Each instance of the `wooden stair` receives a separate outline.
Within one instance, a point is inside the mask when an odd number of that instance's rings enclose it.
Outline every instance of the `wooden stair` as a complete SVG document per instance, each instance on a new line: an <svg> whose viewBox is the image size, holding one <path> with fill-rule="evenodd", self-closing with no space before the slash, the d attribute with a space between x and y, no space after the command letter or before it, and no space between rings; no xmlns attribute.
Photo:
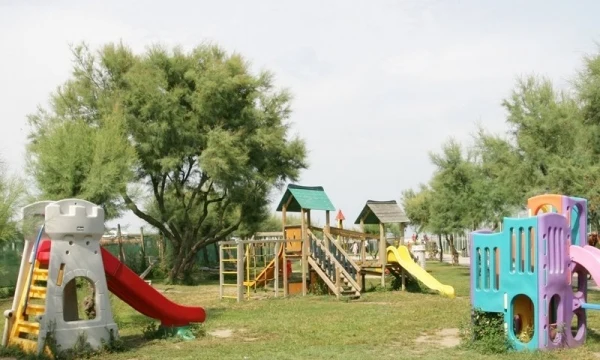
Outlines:
<svg viewBox="0 0 600 360"><path fill-rule="evenodd" d="M310 247L310 255L308 259L309 266L314 270L338 299L343 297L353 299L360 298L361 292L361 288L359 280L360 269L341 248L330 235L325 234L326 239L319 239L309 229L308 232Z"/></svg>

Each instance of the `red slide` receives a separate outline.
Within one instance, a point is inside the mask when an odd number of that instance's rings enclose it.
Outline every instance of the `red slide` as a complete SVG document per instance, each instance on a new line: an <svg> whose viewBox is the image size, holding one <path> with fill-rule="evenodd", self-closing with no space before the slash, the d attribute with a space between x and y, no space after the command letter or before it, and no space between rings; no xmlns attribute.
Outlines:
<svg viewBox="0 0 600 360"><path fill-rule="evenodd" d="M102 247L101 252L104 265L108 289L126 303L141 313L147 316L161 321L162 325L168 327L186 326L192 323L204 322L206 317L205 309L198 307L189 307L175 304L149 285L130 269L109 252Z"/></svg>

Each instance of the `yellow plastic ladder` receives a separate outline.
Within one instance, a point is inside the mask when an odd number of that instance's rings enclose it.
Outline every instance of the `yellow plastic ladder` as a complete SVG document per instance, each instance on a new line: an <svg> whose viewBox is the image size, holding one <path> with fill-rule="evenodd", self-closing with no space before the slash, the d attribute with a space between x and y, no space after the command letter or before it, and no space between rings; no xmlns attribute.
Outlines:
<svg viewBox="0 0 600 360"><path fill-rule="evenodd" d="M48 275L48 269L41 267L39 262L36 259L33 271L26 280L27 284L31 275L31 285L29 289L25 289L14 317L14 323L10 332L8 343L10 345L19 345L24 351L31 352L37 352L38 346L38 337L40 329L40 324L35 321L35 316L45 313L45 305L32 303L32 300L44 300L45 304Z"/></svg>

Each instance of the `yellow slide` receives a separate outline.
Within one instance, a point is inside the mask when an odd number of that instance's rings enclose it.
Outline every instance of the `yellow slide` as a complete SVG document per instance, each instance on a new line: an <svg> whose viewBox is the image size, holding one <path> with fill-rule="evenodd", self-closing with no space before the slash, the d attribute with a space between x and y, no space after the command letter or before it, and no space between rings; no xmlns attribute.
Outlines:
<svg viewBox="0 0 600 360"><path fill-rule="evenodd" d="M453 298L455 297L455 289L451 286L442 284L420 266L414 262L407 247L405 246L400 246L397 248L393 246L389 246L387 249L387 260L388 264L393 263L397 263L408 272L408 273L431 289L438 291L441 294L448 297Z"/></svg>

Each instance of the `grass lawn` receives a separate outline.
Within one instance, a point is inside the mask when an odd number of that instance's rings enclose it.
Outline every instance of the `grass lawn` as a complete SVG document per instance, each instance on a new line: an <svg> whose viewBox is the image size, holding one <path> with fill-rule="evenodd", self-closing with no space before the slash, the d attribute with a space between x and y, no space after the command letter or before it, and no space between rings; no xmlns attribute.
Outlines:
<svg viewBox="0 0 600 360"><path fill-rule="evenodd" d="M239 304L232 300L218 301L218 284L203 285L192 287L155 285L160 289L166 290L165 295L178 303L189 305L197 304L207 308L207 320L203 326L208 335L191 341L165 340L145 340L143 331L150 321L116 298L112 299L114 313L126 348L124 352L102 355L103 359L304 359L501 359L600 359L600 314L588 311L589 330L587 344L581 348L542 353L523 353L499 355L485 355L458 345L457 329L469 321L469 268L429 262L426 267L441 282L455 287L458 298L448 299L436 294L428 294L375 290L369 291L356 301L337 301L333 296L315 295L245 301ZM600 292L590 294L589 302L600 302ZM9 300L4 300L0 304L3 309L9 308ZM373 284L378 283L378 279L372 279Z"/></svg>

